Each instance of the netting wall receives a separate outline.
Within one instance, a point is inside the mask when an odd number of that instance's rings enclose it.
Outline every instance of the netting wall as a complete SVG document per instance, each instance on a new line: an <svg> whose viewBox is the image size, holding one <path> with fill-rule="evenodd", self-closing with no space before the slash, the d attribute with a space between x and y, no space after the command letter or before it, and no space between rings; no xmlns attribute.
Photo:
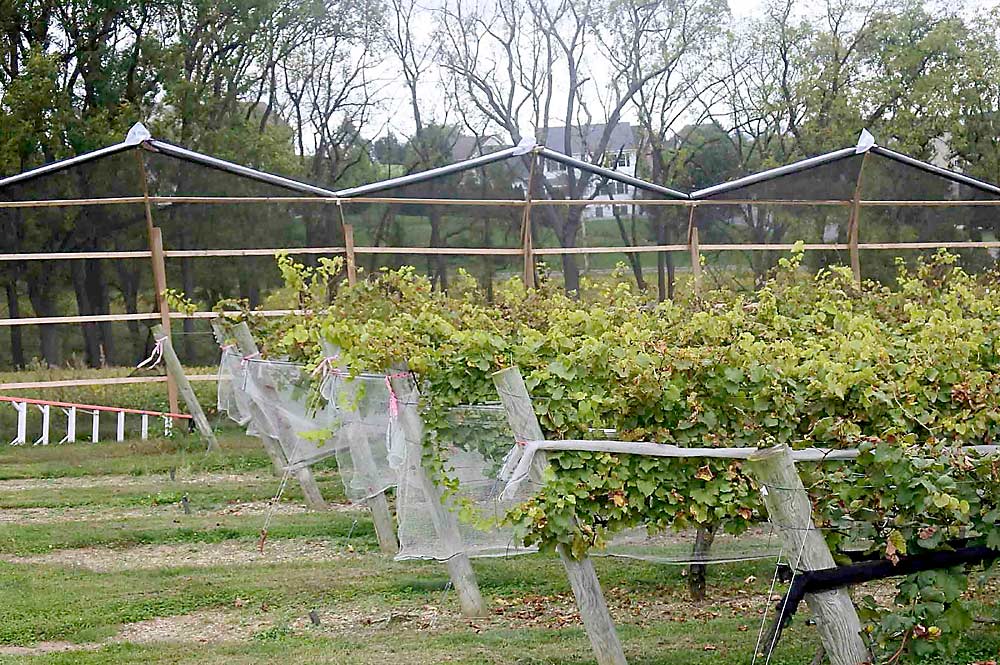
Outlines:
<svg viewBox="0 0 1000 665"><path fill-rule="evenodd" d="M346 222L353 225L359 266L370 273L382 267L396 268L405 265L411 265L428 274L436 285L445 288L454 282L459 268L472 275L486 291L490 291L494 282L520 272L522 208L503 203L524 201L521 160L509 160L421 183L391 187L365 195L371 200L363 202L344 200L343 211ZM415 248L414 252L379 253L364 248ZM460 252L455 254L423 254L420 250L434 248ZM480 203L460 204L469 199L479 199Z"/></svg>
<svg viewBox="0 0 1000 665"><path fill-rule="evenodd" d="M398 470L402 463L401 437L390 413L390 392L384 376L366 374L352 377L333 372L322 380L321 393L326 402L333 433L333 440L339 472L348 498L355 502L363 501L396 486L398 482Z"/></svg>
<svg viewBox="0 0 1000 665"><path fill-rule="evenodd" d="M435 483L425 461L425 446L420 442L406 441L406 453L397 496L400 550L396 560L417 559L446 560L458 554L479 557L510 556L534 551L521 545L512 527L503 521L507 511L525 497L501 498L503 484L497 476L513 439L502 407L491 405L471 405L450 409L446 424L431 435L429 442L440 456L445 489Z"/></svg>

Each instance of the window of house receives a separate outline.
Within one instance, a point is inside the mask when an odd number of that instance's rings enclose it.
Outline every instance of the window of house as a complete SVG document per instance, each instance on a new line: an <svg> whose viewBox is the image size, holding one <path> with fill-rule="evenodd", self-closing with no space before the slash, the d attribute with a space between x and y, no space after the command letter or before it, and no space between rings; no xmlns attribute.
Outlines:
<svg viewBox="0 0 1000 665"><path fill-rule="evenodd" d="M594 210L595 210L595 217L601 218L600 217L605 217L604 210L604 206L596 206Z"/></svg>
<svg viewBox="0 0 1000 665"><path fill-rule="evenodd" d="M627 206L621 205L615 205L614 208L614 214L617 216L627 216L628 214L627 210Z"/></svg>

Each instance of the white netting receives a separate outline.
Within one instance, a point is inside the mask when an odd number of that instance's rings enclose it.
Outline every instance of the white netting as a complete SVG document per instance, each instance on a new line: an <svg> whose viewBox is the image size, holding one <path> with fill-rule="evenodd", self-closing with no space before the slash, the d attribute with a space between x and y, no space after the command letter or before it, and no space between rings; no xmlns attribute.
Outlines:
<svg viewBox="0 0 1000 665"><path fill-rule="evenodd" d="M592 556L638 559L663 564L684 565L694 563L725 563L763 559L772 559L778 556L782 544L769 524L760 524L737 536L723 532L711 535L710 547L697 547L698 529L649 531L645 526L624 531L615 535L605 548L591 550Z"/></svg>
<svg viewBox="0 0 1000 665"><path fill-rule="evenodd" d="M250 400L246 393L244 385L245 381L244 364L240 355L232 346L223 347L218 373L217 392L217 406L220 413L224 413L232 420L242 426L251 426L251 417ZM247 433L253 435L253 431Z"/></svg>
<svg viewBox="0 0 1000 665"><path fill-rule="evenodd" d="M400 550L396 560L417 559L445 560L462 553L472 557L508 556L534 551L522 546L512 527L503 523L503 516L523 498L518 496L511 500L500 500L503 484L497 476L513 439L502 408L498 406L463 406L450 410L447 424L436 431L434 445L442 453L444 474L451 479L446 499L441 502L442 489L431 482L426 466L423 442L405 441L405 459L397 495Z"/></svg>
<svg viewBox="0 0 1000 665"><path fill-rule="evenodd" d="M335 371L324 378L321 389L331 421L335 427L334 447L339 470L348 498L356 502L375 496L396 485L402 461L401 437L396 434L389 408L390 393L385 376L363 374L352 378Z"/></svg>
<svg viewBox="0 0 1000 665"><path fill-rule="evenodd" d="M335 412L326 408L325 402L313 387L313 377L302 366L284 361L250 359L243 361L244 391L252 404L251 411L253 424L260 435L270 437L278 442L290 467L309 465L335 454L336 450L332 440L337 426Z"/></svg>

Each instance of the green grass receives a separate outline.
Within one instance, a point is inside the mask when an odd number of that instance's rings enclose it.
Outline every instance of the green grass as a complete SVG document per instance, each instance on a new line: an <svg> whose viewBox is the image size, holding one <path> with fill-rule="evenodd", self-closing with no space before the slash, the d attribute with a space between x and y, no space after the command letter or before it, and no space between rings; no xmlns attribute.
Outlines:
<svg viewBox="0 0 1000 665"><path fill-rule="evenodd" d="M141 476L167 474L171 471L187 473L210 472L236 472L265 471L270 468L270 461L258 440L236 433L224 433L219 436L221 452L217 454L206 453L204 443L196 436L178 435L171 439L151 439L147 441L101 442L97 444L83 443L41 446L0 447L0 480L15 479L77 477L108 475L124 475Z"/></svg>
<svg viewBox="0 0 1000 665"><path fill-rule="evenodd" d="M571 595L560 563L552 556L476 560L474 564L480 586L494 614L482 620L462 619L444 565L431 562L394 562L378 553L372 523L363 509L305 513L278 511L268 529L268 544L324 544L323 556L279 561L267 556L235 563L213 559L217 542L253 552L265 519L259 510L241 515L240 504L269 498L278 484L256 440L224 434L220 454L207 455L194 437L116 444L0 448L0 474L11 482L0 486L0 664L227 664L281 662L373 665L451 663L521 665L580 665L593 662L588 640L572 613ZM773 565L763 562L718 566L709 570L710 600L700 605L687 602L683 568L632 561L595 560L632 665L749 664ZM786 633L772 664L787 665L810 662L817 644L816 631L800 615ZM971 634L955 663L960 665L995 657L1000 650L1000 635L989 625ZM176 556L169 565L140 560L149 551L136 546L158 546L183 552L208 552L199 566ZM333 502L344 500L337 473L329 466L318 475L324 495ZM77 553L118 564L110 573L64 563ZM42 512L45 521L3 520L17 510ZM167 625L175 626L163 641L147 642L143 638ZM282 498L286 503L302 501L293 482ZM311 609L323 618L318 628L306 618ZM178 501L186 494L193 514L185 514ZM198 628L206 616L224 624ZM11 647L37 648L38 652L11 653Z"/></svg>

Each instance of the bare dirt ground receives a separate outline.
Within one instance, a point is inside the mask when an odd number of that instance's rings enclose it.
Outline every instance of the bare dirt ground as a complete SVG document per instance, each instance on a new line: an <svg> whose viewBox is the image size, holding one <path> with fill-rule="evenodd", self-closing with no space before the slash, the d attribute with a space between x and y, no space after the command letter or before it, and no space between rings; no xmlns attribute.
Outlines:
<svg viewBox="0 0 1000 665"><path fill-rule="evenodd" d="M0 480L0 493L44 489L78 489L96 487L123 487L160 483L203 485L217 483L260 482L275 478L270 474L245 474L209 473L182 474L178 473L172 481L167 474L147 475L109 475L74 477Z"/></svg>
<svg viewBox="0 0 1000 665"><path fill-rule="evenodd" d="M310 561L325 561L343 558L352 554L349 549L335 547L322 540L289 539L268 541L262 554L256 542L235 540L218 543L194 543L143 545L122 549L94 547L60 550L37 555L0 557L5 563L62 565L82 568L93 572L106 573L134 570L193 567L225 566Z"/></svg>
<svg viewBox="0 0 1000 665"><path fill-rule="evenodd" d="M127 508L106 507L32 508L0 509L0 523L47 523L73 521L108 521L178 514L181 510L180 506L173 504ZM195 515L240 516L265 515L268 511L270 502L265 501L231 503L212 511L196 510ZM309 512L306 506L282 501L275 505L274 515L289 515ZM360 511L364 507L353 504L338 504L330 503L327 508L332 511L351 512Z"/></svg>

